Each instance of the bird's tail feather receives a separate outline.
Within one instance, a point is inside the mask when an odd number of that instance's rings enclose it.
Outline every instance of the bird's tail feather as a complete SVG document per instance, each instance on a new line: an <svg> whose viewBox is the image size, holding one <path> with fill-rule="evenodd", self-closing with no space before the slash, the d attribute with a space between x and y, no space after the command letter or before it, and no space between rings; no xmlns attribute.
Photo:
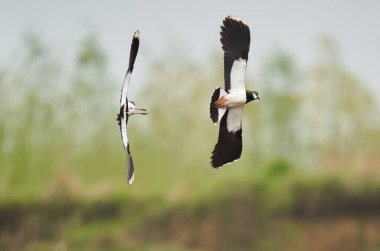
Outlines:
<svg viewBox="0 0 380 251"><path fill-rule="evenodd" d="M215 89L211 98L210 107L210 117L212 121L214 124L218 123L226 111L226 108L218 108L214 107L214 103L222 96L226 95L227 94L226 91L225 91L219 87Z"/></svg>

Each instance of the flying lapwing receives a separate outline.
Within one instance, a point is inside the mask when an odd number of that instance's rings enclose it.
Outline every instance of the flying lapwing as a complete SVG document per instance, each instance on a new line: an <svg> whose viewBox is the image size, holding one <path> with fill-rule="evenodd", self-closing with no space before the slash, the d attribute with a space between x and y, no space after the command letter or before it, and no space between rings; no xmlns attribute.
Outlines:
<svg viewBox="0 0 380 251"><path fill-rule="evenodd" d="M220 122L218 141L214 148L211 158L211 167L218 168L224 165L232 162L240 158L242 151L242 114L244 105L249 102L254 100L259 99L258 92L246 90L244 82L250 45L250 30L247 24L238 19L228 16L223 21L220 31L222 48L224 52L224 77L225 89L216 88L211 98L210 107L210 117L214 124Z"/></svg>
<svg viewBox="0 0 380 251"><path fill-rule="evenodd" d="M146 109L140 109L135 107L135 103L133 101L129 101L127 97L127 92L133 69L135 60L138 52L139 46L139 31L136 31L133 36L130 52L129 64L123 83L121 91L120 106L120 111L117 116L117 120L120 127L121 134L122 140L126 154L127 164L127 172L128 184L131 185L134 180L134 169L127 133L127 125L129 117L134 114L143 114L143 115L147 114Z"/></svg>

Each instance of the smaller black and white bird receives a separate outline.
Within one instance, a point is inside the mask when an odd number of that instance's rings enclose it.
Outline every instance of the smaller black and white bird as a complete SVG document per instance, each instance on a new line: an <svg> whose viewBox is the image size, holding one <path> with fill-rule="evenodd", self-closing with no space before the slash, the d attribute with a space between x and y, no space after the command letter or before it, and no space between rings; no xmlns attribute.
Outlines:
<svg viewBox="0 0 380 251"><path fill-rule="evenodd" d="M250 46L250 31L249 26L242 21L238 19L228 16L223 21L220 31L222 48L224 52L224 76L225 90L221 89L220 87L216 88L211 98L210 107L210 117L214 124L220 122L218 141L212 153L211 164L213 168L218 168L224 165L232 162L240 158L242 151L242 112L245 104L259 98L257 91L249 91L245 89L245 82L244 82Z"/></svg>
<svg viewBox="0 0 380 251"><path fill-rule="evenodd" d="M134 180L134 169L127 133L127 125L129 117L135 114L147 114L147 109L136 108L134 102L128 100L127 96L127 92L133 69L135 60L138 52L139 46L139 31L136 31L133 36L130 52L129 65L124 79L122 88L121 92L120 105L120 111L117 117L118 124L120 128L122 140L126 154L127 164L127 172L128 184L131 185Z"/></svg>

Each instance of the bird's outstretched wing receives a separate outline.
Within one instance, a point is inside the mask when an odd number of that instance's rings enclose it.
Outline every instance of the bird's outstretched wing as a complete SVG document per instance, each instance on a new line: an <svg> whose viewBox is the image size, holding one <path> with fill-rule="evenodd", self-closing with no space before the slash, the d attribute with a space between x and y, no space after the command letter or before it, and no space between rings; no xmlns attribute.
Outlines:
<svg viewBox="0 0 380 251"><path fill-rule="evenodd" d="M120 125L121 135L125 151L126 155L127 163L127 175L128 183L130 186L133 182L134 178L134 169L133 162L130 150L130 147L127 134L127 129L126 131L128 120L128 115L126 115L125 118L122 119ZM128 101L127 104L128 106Z"/></svg>
<svg viewBox="0 0 380 251"><path fill-rule="evenodd" d="M120 107L126 103L127 92L131 76L134 67L134 63L138 52L139 46L139 31L136 31L133 36L132 42L131 45L129 63L128 68L124 79L122 88L121 93L120 103Z"/></svg>
<svg viewBox="0 0 380 251"><path fill-rule="evenodd" d="M134 64L137 54L139 46L139 33L140 32L136 31L133 36L130 53L129 65L124 79L123 86L121 91L120 106L120 111L117 117L117 120L120 127L121 135L126 154L127 162L127 171L128 183L131 185L134 179L134 170L132 158L127 134L128 112L128 104L127 91L133 69Z"/></svg>
<svg viewBox="0 0 380 251"><path fill-rule="evenodd" d="M224 52L224 67L225 89L228 93L235 90L245 90L245 86L244 82L245 72L248 59L248 55L250 46L250 30L247 24L235 18L228 16L223 20L223 24L221 27L221 33L220 31L221 38L222 48Z"/></svg>
<svg viewBox="0 0 380 251"><path fill-rule="evenodd" d="M220 123L218 141L213 150L211 160L211 164L213 168L218 168L224 165L232 162L240 158L242 151L242 114L243 106L238 107L228 108L226 112L223 116Z"/></svg>

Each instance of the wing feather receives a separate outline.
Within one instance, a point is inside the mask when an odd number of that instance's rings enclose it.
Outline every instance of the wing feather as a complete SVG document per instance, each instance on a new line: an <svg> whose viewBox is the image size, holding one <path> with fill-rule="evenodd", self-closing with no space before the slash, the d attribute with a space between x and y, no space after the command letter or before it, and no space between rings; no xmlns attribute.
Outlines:
<svg viewBox="0 0 380 251"><path fill-rule="evenodd" d="M220 123L218 141L213 150L211 160L211 164L213 168L218 168L224 165L232 162L240 158L242 151L242 139L241 116L243 107L236 107L232 108L228 108L226 112L222 118Z"/></svg>
<svg viewBox="0 0 380 251"><path fill-rule="evenodd" d="M225 86L225 90L229 92L231 91L231 89L245 88L244 82L236 81L233 77L237 77L238 80L243 79L244 81L245 69L247 64L250 45L250 30L248 26L241 21L230 16L229 16L224 19L220 34L221 38L222 48L224 52L224 70ZM234 66L239 67L238 71L241 76L232 76L233 68ZM236 65L235 61L241 62ZM240 70L244 66L244 71ZM233 85L239 85L237 87Z"/></svg>
<svg viewBox="0 0 380 251"><path fill-rule="evenodd" d="M126 150L127 158L127 172L128 184L131 186L134 180L134 167L132 157L130 150L130 147L128 143Z"/></svg>
<svg viewBox="0 0 380 251"><path fill-rule="evenodd" d="M123 83L121 93L120 103L120 107L125 104L124 102L126 101L127 93L128 88L131 77L132 72L134 67L134 63L136 59L139 47L139 31L136 31L133 36L131 45L129 63L128 67Z"/></svg>
<svg viewBox="0 0 380 251"><path fill-rule="evenodd" d="M128 115L126 111L128 110L128 100L126 100L126 106L122 107L123 114L120 119L119 123L120 127L122 140L124 148L126 154L127 164L127 176L129 185L133 184L134 176L134 168L131 154L130 150L130 146L128 138L127 131Z"/></svg>

